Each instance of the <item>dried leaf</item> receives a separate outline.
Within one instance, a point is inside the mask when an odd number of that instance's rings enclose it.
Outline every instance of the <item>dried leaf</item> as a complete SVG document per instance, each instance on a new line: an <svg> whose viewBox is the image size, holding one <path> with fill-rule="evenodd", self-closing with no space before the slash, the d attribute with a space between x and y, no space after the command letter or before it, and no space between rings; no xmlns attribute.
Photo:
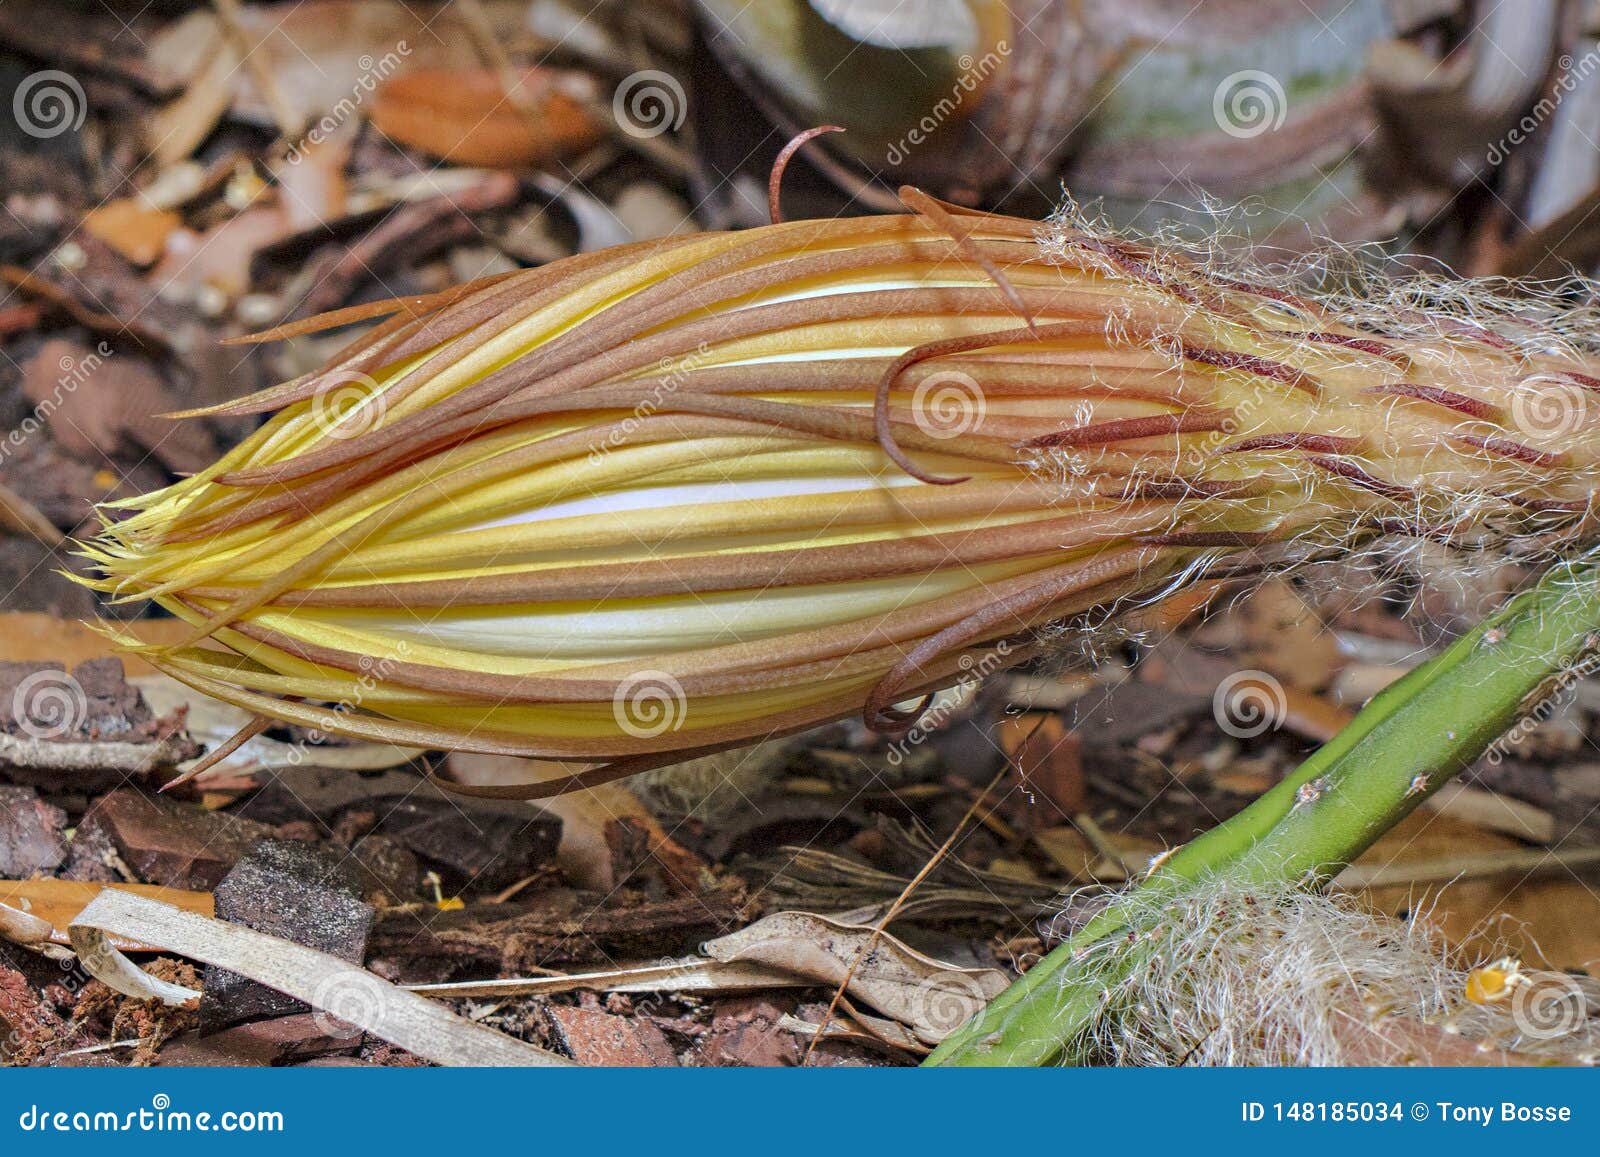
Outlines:
<svg viewBox="0 0 1600 1157"><path fill-rule="evenodd" d="M1009 984L1009 978L998 969L956 967L926 956L892 936L865 925L844 924L824 916L800 912L775 913L742 930L706 943L702 949L715 960L746 962L778 967L825 985L847 984L847 993L908 1027L923 1043L936 1043L972 1016Z"/></svg>
<svg viewBox="0 0 1600 1157"><path fill-rule="evenodd" d="M111 201L90 211L83 221L85 230L110 246L133 264L142 267L151 265L162 256L168 236L182 224L180 215L170 210L150 207L141 198L129 197Z"/></svg>
<svg viewBox="0 0 1600 1157"><path fill-rule="evenodd" d="M715 995L804 986L809 982L786 970L741 962L723 962L690 957L657 964L632 965L578 974L408 985L407 990L443 998L491 999L565 992L579 989L609 992L691 992Z"/></svg>
<svg viewBox="0 0 1600 1157"><path fill-rule="evenodd" d="M371 109L372 124L394 140L454 164L495 168L532 167L590 146L600 140L600 129L580 103L559 89L555 75L543 70L526 70L513 91L507 93L497 72L485 69L452 71L413 70L384 83Z"/></svg>
<svg viewBox="0 0 1600 1157"><path fill-rule="evenodd" d="M0 638L5 639L5 659L12 662L57 662L69 669L87 660L105 657L107 647L105 637L86 623L36 612L9 612L0 614ZM183 636L186 626L178 619L149 619L116 623L117 629L143 642L158 644L174 644ZM154 670L135 653L130 652L121 656L127 674L153 674Z"/></svg>

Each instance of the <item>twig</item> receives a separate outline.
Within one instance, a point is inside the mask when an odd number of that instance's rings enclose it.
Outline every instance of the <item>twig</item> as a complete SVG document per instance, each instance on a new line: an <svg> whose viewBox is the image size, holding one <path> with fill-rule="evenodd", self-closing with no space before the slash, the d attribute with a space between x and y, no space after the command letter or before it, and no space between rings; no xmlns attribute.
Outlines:
<svg viewBox="0 0 1600 1157"><path fill-rule="evenodd" d="M48 547L54 548L65 542L66 538L35 505L4 483L0 483L0 524L31 535Z"/></svg>

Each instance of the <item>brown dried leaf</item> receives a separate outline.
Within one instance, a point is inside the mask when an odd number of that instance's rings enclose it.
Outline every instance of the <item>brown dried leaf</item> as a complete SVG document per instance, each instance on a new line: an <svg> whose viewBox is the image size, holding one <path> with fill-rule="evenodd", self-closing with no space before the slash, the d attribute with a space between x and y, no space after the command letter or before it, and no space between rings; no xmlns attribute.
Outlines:
<svg viewBox="0 0 1600 1157"><path fill-rule="evenodd" d="M138 198L120 198L93 209L84 219L83 226L92 235L109 245L133 264L142 267L153 264L163 254L167 237L181 225L181 216L174 211L150 207Z"/></svg>
<svg viewBox="0 0 1600 1157"><path fill-rule="evenodd" d="M544 70L527 70L509 94L497 73L484 69L450 71L431 69L410 71L385 83L371 109L372 124L396 141L457 165L510 169L535 166L590 146L600 140L600 129L581 104L559 88L556 76Z"/></svg>
<svg viewBox="0 0 1600 1157"><path fill-rule="evenodd" d="M703 951L716 960L749 962L779 967L824 985L838 986L848 980L847 993L908 1027L924 1043L935 1043L966 1021L1009 984L1008 976L996 968L961 968L927 957L894 937L864 925L845 924L824 916L800 912L775 913L744 929L704 944Z"/></svg>

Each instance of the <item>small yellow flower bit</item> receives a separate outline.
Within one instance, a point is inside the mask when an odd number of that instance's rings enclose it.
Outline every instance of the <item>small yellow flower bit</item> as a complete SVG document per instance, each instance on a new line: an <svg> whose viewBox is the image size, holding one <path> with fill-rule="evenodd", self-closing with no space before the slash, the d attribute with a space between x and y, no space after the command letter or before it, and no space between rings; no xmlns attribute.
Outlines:
<svg viewBox="0 0 1600 1157"><path fill-rule="evenodd" d="M1524 978L1519 961L1511 957L1503 957L1493 963L1471 970L1464 985L1464 997L1473 1004L1484 1005L1498 1003L1508 998Z"/></svg>

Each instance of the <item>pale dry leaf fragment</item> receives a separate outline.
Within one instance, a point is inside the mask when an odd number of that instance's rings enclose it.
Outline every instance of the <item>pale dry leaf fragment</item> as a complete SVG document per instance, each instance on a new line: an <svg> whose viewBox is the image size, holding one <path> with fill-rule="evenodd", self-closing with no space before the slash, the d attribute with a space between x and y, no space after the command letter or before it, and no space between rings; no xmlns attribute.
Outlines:
<svg viewBox="0 0 1600 1157"><path fill-rule="evenodd" d="M54 929L50 923L29 911L0 902L0 938L19 945L32 945L50 942Z"/></svg>
<svg viewBox="0 0 1600 1157"><path fill-rule="evenodd" d="M474 1023L429 1000L406 991L349 962L304 946L124 892L106 891L80 913L70 928L72 943L86 969L114 990L137 999L158 999L167 1004L183 1004L199 996L198 992L151 976L119 952L108 937L118 935L157 940L179 954L234 971L308 1003L320 1011L436 1063L465 1066L544 1066L572 1064L571 1060Z"/></svg>

